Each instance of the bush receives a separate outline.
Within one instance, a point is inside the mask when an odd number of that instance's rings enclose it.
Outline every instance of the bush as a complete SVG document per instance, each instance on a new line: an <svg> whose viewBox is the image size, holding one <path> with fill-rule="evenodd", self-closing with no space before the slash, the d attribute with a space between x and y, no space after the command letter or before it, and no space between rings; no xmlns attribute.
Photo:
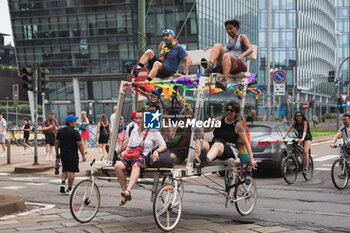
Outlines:
<svg viewBox="0 0 350 233"><path fill-rule="evenodd" d="M336 119L336 114L334 113L325 113L327 114L323 114L322 117L322 122L324 122L328 119Z"/></svg>

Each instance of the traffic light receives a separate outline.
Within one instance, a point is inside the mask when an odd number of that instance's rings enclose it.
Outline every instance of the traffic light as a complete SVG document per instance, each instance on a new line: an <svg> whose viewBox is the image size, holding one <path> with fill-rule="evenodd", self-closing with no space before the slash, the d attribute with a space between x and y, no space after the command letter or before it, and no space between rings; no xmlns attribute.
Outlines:
<svg viewBox="0 0 350 233"><path fill-rule="evenodd" d="M41 92L45 92L49 87L48 83L49 81L49 76L48 78L49 71L48 69L42 68L40 69L39 80L39 91Z"/></svg>
<svg viewBox="0 0 350 233"><path fill-rule="evenodd" d="M309 106L310 108L313 107L313 100L309 100Z"/></svg>
<svg viewBox="0 0 350 233"><path fill-rule="evenodd" d="M334 82L335 78L335 71L329 71L328 82Z"/></svg>
<svg viewBox="0 0 350 233"><path fill-rule="evenodd" d="M342 102L342 98L339 97L337 100L337 107L340 108L341 108Z"/></svg>
<svg viewBox="0 0 350 233"><path fill-rule="evenodd" d="M23 84L23 87L28 90L31 91L33 91L34 90L33 83L32 68L30 67L26 67L22 69L22 73L23 73L21 77L22 79L23 81L24 79L25 84Z"/></svg>

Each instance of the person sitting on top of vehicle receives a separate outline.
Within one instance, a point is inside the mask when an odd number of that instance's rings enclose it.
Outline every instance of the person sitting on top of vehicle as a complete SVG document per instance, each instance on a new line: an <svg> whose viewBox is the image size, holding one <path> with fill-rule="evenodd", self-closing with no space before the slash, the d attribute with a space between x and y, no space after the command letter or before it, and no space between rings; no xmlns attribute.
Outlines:
<svg viewBox="0 0 350 233"><path fill-rule="evenodd" d="M238 122L238 118L240 109L240 104L234 101L229 101L226 106L225 116L216 117L216 121L221 121L221 127L215 129L213 133L214 137L211 143L210 143L205 140L201 139L196 141L195 159L200 163L200 168L206 165L208 161L211 161L215 159L225 160L231 158L235 159L238 158L238 152L236 144L237 144L239 139L243 142L249 155L250 162L253 168L257 167L257 163L254 159L252 152L251 147L249 142L244 128L240 122ZM214 127L212 128L205 128L204 131L207 132L212 131Z"/></svg>
<svg viewBox="0 0 350 233"><path fill-rule="evenodd" d="M308 169L309 165L309 151L311 146L312 140L312 136L310 132L310 128L309 123L305 117L302 112L299 111L295 113L293 120L283 137L281 143L284 143L285 139L293 127L298 132L297 137L300 144L304 142L304 155L305 167L303 171L303 174L307 175L309 173Z"/></svg>
<svg viewBox="0 0 350 233"><path fill-rule="evenodd" d="M203 50L212 49L209 60L208 62L204 57L201 61L202 65L205 69L205 74L207 75L213 71L213 67L216 61L216 72L223 73L223 77L222 80L216 80L216 87L220 88L223 90L227 90L227 86L226 82L229 74L233 74L232 75L247 71L247 66L245 57L249 56L253 51L252 47L247 36L243 34L239 34L238 30L240 26L240 22L235 19L228 20L224 23L225 25L226 31L230 38L225 48L220 44L216 44L212 47L208 47Z"/></svg>
<svg viewBox="0 0 350 233"><path fill-rule="evenodd" d="M138 64L135 69L137 74L147 63L150 69L149 75L148 73L147 81L152 81L156 77L163 79L171 76L180 77L182 73L183 75L188 71L192 61L185 50L178 42L175 38L175 34L173 30L167 29L162 31L163 39L158 48L158 56L150 49L146 50L146 51L142 56ZM186 60L185 61L185 67L181 73L177 73L178 67L182 59ZM154 91L154 87L150 85L146 85L145 89L150 92Z"/></svg>

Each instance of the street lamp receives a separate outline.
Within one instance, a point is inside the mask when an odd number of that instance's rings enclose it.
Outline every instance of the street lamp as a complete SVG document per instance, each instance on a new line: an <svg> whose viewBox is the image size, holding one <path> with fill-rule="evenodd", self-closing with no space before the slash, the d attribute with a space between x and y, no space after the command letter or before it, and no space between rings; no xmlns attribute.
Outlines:
<svg viewBox="0 0 350 233"><path fill-rule="evenodd" d="M337 49L337 53L336 68L337 72L336 75L338 81L339 79L339 41L341 34L342 36L341 32L337 31L336 30L334 34L337 38L336 37ZM339 129L339 108L337 108L337 118L336 122L337 124L337 128L335 129ZM337 98L341 97L340 96L340 86L342 85L339 85L337 89Z"/></svg>

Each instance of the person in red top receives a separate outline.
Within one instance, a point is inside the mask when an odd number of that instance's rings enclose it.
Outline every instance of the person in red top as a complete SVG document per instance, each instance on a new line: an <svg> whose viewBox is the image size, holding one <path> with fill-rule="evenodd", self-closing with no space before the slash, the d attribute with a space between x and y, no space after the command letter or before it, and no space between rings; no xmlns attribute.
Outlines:
<svg viewBox="0 0 350 233"><path fill-rule="evenodd" d="M44 121L42 125L45 136L46 148L46 161L53 161L53 155L52 155L54 144L55 146L55 134L58 129L58 124L56 120L54 118L54 113L50 112L47 120Z"/></svg>

